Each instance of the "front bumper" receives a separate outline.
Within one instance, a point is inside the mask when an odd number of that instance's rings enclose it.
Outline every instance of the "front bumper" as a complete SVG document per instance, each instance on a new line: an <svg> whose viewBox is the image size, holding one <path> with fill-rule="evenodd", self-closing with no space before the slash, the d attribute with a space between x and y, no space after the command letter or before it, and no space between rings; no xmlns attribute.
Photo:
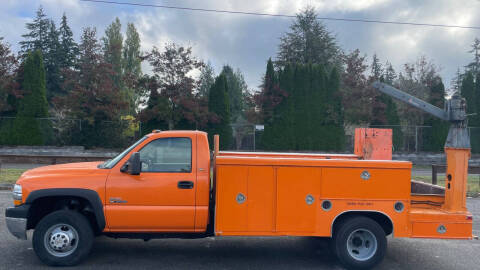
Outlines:
<svg viewBox="0 0 480 270"><path fill-rule="evenodd" d="M18 238L23 240L27 240L27 234L26 236L27 226L29 205L22 205L17 207L7 208L5 214L7 227L11 234Z"/></svg>

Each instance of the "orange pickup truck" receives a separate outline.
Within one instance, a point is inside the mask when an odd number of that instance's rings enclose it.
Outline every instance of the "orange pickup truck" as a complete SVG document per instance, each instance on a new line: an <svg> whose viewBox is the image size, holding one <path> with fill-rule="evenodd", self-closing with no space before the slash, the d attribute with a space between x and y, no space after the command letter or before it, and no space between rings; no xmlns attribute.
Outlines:
<svg viewBox="0 0 480 270"><path fill-rule="evenodd" d="M26 231L33 229L33 247L40 260L49 265L75 265L87 256L97 235L146 239L168 237L190 238L216 236L304 236L329 237L334 253L347 268L368 269L380 262L385 254L387 246L386 236L463 239L472 239L472 217L465 207L465 194L461 180L451 196L450 189L412 182L410 162L386 160L368 160L373 157L391 159L391 131L385 131L390 144L378 143L382 130L363 129L357 132L355 154L347 155L238 152L220 152L216 136L213 155L210 151L206 133L198 131L155 131L145 136L116 157L108 161L54 165L29 170L20 177L13 189L14 207L6 209L6 222L11 233L21 239L27 239ZM459 192L464 197L451 203L450 199Z"/></svg>

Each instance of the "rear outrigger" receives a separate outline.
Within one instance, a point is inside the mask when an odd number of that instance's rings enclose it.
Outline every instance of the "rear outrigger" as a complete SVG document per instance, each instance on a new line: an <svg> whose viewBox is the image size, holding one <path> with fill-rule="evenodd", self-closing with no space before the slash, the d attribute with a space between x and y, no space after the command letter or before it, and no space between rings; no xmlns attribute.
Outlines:
<svg viewBox="0 0 480 270"><path fill-rule="evenodd" d="M198 131L155 131L147 135L110 161L57 165L34 169L23 174L13 188L14 207L6 209L6 223L11 233L21 239L27 239L26 230L33 229L33 247L38 257L48 265L75 265L85 259L91 249L94 236L99 235L145 239L170 237L191 238L214 236L310 236L331 238L331 247L342 264L351 269L370 269L384 258L387 246L386 236L423 238L472 239L472 216L466 209L466 182L470 146L466 125L465 102L455 95L448 103L447 110L442 110L381 83L374 85L384 92L452 123L445 149L447 157L446 188L411 181L411 162L391 160L391 130L363 129L356 130L355 153L350 155L241 152L219 152L219 138L215 136L212 160L206 133Z"/></svg>

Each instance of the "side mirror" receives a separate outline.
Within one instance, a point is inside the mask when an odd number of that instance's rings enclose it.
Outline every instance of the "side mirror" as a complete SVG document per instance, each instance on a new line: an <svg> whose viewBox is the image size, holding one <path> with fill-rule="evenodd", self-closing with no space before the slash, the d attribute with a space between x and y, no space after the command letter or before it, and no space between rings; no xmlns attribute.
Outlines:
<svg viewBox="0 0 480 270"><path fill-rule="evenodd" d="M121 172L125 172L132 175L139 175L141 171L141 166L140 155L138 152L134 152L130 157L128 161L122 166L120 170Z"/></svg>

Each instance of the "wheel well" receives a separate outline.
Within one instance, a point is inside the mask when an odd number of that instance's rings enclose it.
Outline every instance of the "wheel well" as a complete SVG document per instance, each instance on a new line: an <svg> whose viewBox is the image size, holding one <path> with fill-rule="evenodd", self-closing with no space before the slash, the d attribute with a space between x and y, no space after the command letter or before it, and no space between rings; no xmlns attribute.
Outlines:
<svg viewBox="0 0 480 270"><path fill-rule="evenodd" d="M348 211L350 212L345 212L336 217L332 225L332 236L334 235L335 231L339 226L342 223L346 220L357 216L362 216L370 218L376 222L382 227L385 232L387 236L393 233L393 224L390 218L385 214L380 212L362 211Z"/></svg>
<svg viewBox="0 0 480 270"><path fill-rule="evenodd" d="M79 197L71 196L49 196L47 197L42 197L35 200L31 205L29 212L27 225L27 229L34 229L40 220L47 215L55 211L60 210L69 210L76 211L86 216L90 223L93 229L96 234L100 233L101 231L98 225L94 211L94 209L91 204L87 199Z"/></svg>

